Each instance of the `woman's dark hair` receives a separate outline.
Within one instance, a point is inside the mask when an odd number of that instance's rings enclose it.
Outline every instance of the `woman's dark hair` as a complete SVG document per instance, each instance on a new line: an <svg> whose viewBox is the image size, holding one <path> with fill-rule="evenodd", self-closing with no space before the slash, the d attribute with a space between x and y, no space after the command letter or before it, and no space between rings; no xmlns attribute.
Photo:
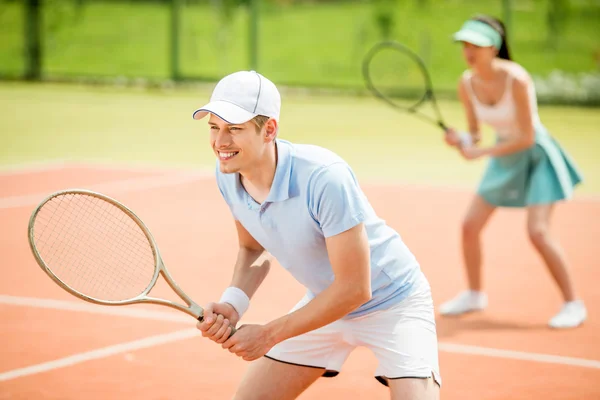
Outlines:
<svg viewBox="0 0 600 400"><path fill-rule="evenodd" d="M498 53L498 57L502 59L508 60L512 60L509 50L507 40L507 34L506 29L504 23L500 20L496 18L490 16L484 15L478 15L472 18L473 20L478 21L485 23L490 26L500 34L502 39L502 43Z"/></svg>

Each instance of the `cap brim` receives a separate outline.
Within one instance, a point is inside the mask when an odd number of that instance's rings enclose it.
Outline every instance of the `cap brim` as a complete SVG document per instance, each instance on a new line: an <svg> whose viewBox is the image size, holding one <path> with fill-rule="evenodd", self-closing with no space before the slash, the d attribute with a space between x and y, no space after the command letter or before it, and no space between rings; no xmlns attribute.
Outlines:
<svg viewBox="0 0 600 400"><path fill-rule="evenodd" d="M478 32L470 30L465 29L458 32L453 35L454 41L466 42L477 46L484 47L494 46L492 40L488 37Z"/></svg>
<svg viewBox="0 0 600 400"><path fill-rule="evenodd" d="M241 124L247 122L258 115L254 114L232 103L224 101L213 101L198 109L193 114L193 119L198 120L203 118L210 113L215 115L230 124Z"/></svg>

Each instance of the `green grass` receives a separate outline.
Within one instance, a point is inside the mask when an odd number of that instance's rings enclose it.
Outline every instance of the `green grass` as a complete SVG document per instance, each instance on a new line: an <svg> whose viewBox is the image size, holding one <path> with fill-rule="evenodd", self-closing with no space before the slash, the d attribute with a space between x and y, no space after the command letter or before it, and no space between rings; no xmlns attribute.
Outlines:
<svg viewBox="0 0 600 400"><path fill-rule="evenodd" d="M50 1L45 14L45 50L44 71L47 76L91 75L169 78L169 35L170 11L169 4L87 1L79 11L71 6L72 2ZM359 1L351 3L302 4L276 6L268 2L263 2L260 20L259 70L280 84L363 87L360 72L360 59L370 46L380 39L373 15L374 9L370 2ZM569 72L598 71L597 55L600 45L597 29L600 19L600 3L591 1L572 1L569 23L553 50L546 46L547 29L545 21L546 1L522 0L514 3L510 41L515 58L534 74L544 76L557 69ZM502 16L501 0L475 1L453 0L430 2L426 10L419 9L416 1L398 1L393 10L396 22L391 36L424 53L430 66L436 87L440 89L453 89L464 66L459 46L451 42L450 35L457 30L465 19L478 11ZM248 68L248 14L244 8L237 9L224 26L219 16L207 3L185 6L182 11L180 69L185 76L218 77L238 69ZM24 69L21 4L0 2L0 73L17 75ZM428 50L421 46L424 36L429 38Z"/></svg>
<svg viewBox="0 0 600 400"><path fill-rule="evenodd" d="M152 91L86 87L73 85L3 83L0 87L0 165L7 165L53 160L95 161L214 167L214 157L208 143L207 121L193 121L190 115L196 107L205 103L209 95L207 90ZM384 181L451 186L475 187L486 164L485 159L472 162L465 161L443 143L438 129L415 118L398 112L371 98L309 96L282 90L283 102L280 137L297 142L323 145L337 152L349 162L361 177L373 181ZM600 114L596 109L541 107L541 119L581 167L586 181L576 193L600 193L600 162L597 151L600 147ZM456 102L441 102L442 111L448 123L459 128L464 127L461 106ZM488 128L485 132L485 143L491 143L493 136Z"/></svg>

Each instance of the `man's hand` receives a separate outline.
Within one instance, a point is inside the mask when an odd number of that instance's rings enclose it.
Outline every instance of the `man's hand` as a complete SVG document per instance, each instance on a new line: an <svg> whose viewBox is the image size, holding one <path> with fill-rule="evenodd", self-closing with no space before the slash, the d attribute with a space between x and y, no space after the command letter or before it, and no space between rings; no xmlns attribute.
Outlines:
<svg viewBox="0 0 600 400"><path fill-rule="evenodd" d="M204 308L204 318L203 322L197 322L197 328L202 332L202 336L210 339L218 343L224 343L229 337L231 335L232 329L238 323L239 319L238 313L235 310L229 303L209 303Z"/></svg>
<svg viewBox="0 0 600 400"><path fill-rule="evenodd" d="M263 325L242 325L238 331L230 338L222 344L222 348L226 349L247 361L253 361L263 356L276 344L269 330Z"/></svg>

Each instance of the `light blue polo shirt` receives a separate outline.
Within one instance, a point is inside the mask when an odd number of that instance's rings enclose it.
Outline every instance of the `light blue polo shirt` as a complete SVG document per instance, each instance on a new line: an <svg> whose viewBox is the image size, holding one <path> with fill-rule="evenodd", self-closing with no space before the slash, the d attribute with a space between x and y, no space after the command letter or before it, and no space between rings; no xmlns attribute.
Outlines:
<svg viewBox="0 0 600 400"><path fill-rule="evenodd" d="M262 246L299 282L307 288L309 297L313 297L328 287L334 281L334 274L328 257L325 238L341 233L362 222L366 228L370 249L372 298L344 318L353 318L376 310L390 307L409 295L413 286L418 282L421 276L420 266L397 232L378 217L362 191L352 170L344 160L333 152L318 146L291 143L277 138L278 162L271 190L263 204L258 204L243 188L238 173L224 174L220 172L217 159L216 177L218 186L233 215Z"/></svg>

